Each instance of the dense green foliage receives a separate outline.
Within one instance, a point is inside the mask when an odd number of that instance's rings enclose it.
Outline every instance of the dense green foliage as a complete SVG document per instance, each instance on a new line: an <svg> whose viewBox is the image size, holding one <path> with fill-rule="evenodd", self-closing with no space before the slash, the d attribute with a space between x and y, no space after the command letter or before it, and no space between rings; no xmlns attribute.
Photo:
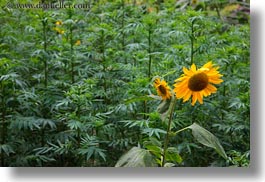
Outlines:
<svg viewBox="0 0 265 182"><path fill-rule="evenodd" d="M136 1L132 0L90 1L76 0L70 3L78 4L86 3L86 8L56 9L4 8L5 2L1 3L0 18L0 166L130 166L127 160L133 160L132 166L161 166L161 156L167 131L167 122L160 118L162 104L153 86L153 77L159 76L167 80L170 86L182 73L183 66L190 67L193 62L200 67L210 60L218 66L224 82L217 86L217 93L203 99L205 104L192 106L190 102L184 103L180 100L176 100L176 106L173 110L171 131L166 158L168 162L165 166L249 166L250 156L250 38L249 15L244 9L249 8L248 4L240 1L230 5L228 1L177 1L173 0L163 1ZM188 126L192 129L176 134L177 131ZM210 144L203 136L211 137ZM194 140L193 135L202 137ZM24 0L19 3L28 3Z"/></svg>

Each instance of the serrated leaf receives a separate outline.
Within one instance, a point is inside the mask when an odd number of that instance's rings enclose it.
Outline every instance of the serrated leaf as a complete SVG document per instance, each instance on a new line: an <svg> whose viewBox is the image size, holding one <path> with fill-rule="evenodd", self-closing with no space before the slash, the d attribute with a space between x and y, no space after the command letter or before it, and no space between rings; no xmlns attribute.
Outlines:
<svg viewBox="0 0 265 182"><path fill-rule="evenodd" d="M182 161L182 157L180 156L178 151L177 148L173 147L169 147L166 151L166 161L175 162L179 163L179 165Z"/></svg>
<svg viewBox="0 0 265 182"><path fill-rule="evenodd" d="M150 153L148 150L143 149L136 147L132 147L127 153L122 156L116 164L115 167L155 167L157 166L156 162L154 158Z"/></svg>
<svg viewBox="0 0 265 182"><path fill-rule="evenodd" d="M162 148L159 147L154 145L146 145L145 147L153 154L158 158L160 158L162 153Z"/></svg>
<svg viewBox="0 0 265 182"><path fill-rule="evenodd" d="M197 141L206 146L212 148L216 150L218 154L222 156L225 159L227 159L227 156L222 146L219 141L212 133L195 123L194 123L187 128L190 128L192 131L192 133L194 137L195 137Z"/></svg>

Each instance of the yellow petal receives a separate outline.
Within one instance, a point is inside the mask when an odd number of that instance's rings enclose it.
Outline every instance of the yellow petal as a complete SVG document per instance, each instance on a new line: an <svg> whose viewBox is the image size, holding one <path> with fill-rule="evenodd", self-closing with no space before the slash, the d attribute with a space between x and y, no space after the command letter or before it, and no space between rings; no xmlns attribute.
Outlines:
<svg viewBox="0 0 265 182"><path fill-rule="evenodd" d="M202 95L203 93L202 92L198 92L197 94L198 100L200 104L203 104L203 99Z"/></svg>
<svg viewBox="0 0 265 182"><path fill-rule="evenodd" d="M218 89L214 86L210 84L208 84L207 88L207 90L208 88L211 93L215 93L217 90Z"/></svg>
<svg viewBox="0 0 265 182"><path fill-rule="evenodd" d="M210 61L203 65L203 68L208 68L209 70L212 66L212 61Z"/></svg>
<svg viewBox="0 0 265 182"><path fill-rule="evenodd" d="M194 64L193 63L190 70L194 73L196 72L196 65Z"/></svg>
<svg viewBox="0 0 265 182"><path fill-rule="evenodd" d="M193 92L192 103L191 103L193 107L194 105L195 104L197 100L197 96L196 92Z"/></svg>
<svg viewBox="0 0 265 182"><path fill-rule="evenodd" d="M183 67L183 71L186 75L191 76L194 74L185 67Z"/></svg>
<svg viewBox="0 0 265 182"><path fill-rule="evenodd" d="M188 90L188 91L184 97L183 98L183 102L187 102L185 101L189 100L190 96L191 98L192 92L193 91Z"/></svg>

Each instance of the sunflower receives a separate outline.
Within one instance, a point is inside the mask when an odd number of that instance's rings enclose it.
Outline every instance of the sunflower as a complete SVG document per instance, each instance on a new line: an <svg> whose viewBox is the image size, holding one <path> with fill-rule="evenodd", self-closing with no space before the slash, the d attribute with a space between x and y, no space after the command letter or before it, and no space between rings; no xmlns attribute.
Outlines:
<svg viewBox="0 0 265 182"><path fill-rule="evenodd" d="M189 71L187 68L183 67L183 71L185 73L179 78L175 80L174 89L175 94L178 99L183 98L183 102L187 102L192 95L192 103L193 107L197 100L198 100L200 104L203 104L203 97L206 97L217 91L217 88L211 84L219 84L224 81L223 80L219 78L223 75L219 74L218 67L213 67L213 65L211 61L207 63L203 66L203 67L197 70L195 64L192 64L192 65Z"/></svg>
<svg viewBox="0 0 265 182"><path fill-rule="evenodd" d="M55 24L58 25L62 25L62 21L59 20L58 22L57 20Z"/></svg>
<svg viewBox="0 0 265 182"><path fill-rule="evenodd" d="M57 27L55 27L54 30L59 34L64 34L65 31Z"/></svg>
<svg viewBox="0 0 265 182"><path fill-rule="evenodd" d="M75 43L76 47L77 46L81 45L81 40L77 40Z"/></svg>
<svg viewBox="0 0 265 182"><path fill-rule="evenodd" d="M159 78L156 78L154 82L154 87L156 88L158 95L162 97L163 100L170 99L171 95L171 90L166 81L164 80L161 81Z"/></svg>

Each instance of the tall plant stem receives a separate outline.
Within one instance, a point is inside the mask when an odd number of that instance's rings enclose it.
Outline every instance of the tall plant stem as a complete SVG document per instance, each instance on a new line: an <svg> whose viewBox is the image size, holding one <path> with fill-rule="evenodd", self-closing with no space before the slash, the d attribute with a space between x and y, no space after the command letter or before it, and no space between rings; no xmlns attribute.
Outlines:
<svg viewBox="0 0 265 182"><path fill-rule="evenodd" d="M221 16L219 7L217 2L215 2L215 8L218 16L222 21L222 16Z"/></svg>
<svg viewBox="0 0 265 182"><path fill-rule="evenodd" d="M148 32L148 53L149 57L148 70L148 77L150 81L151 79L151 71L152 61L151 50L152 52L151 47L151 38L152 32L151 28L152 30L152 25L149 25ZM147 103L148 102L144 101L144 112L147 113L148 111ZM146 115L145 114L144 119L146 119Z"/></svg>
<svg viewBox="0 0 265 182"><path fill-rule="evenodd" d="M148 37L148 49L149 61L148 72L148 76L150 80L151 78L151 67L152 63L151 48L151 37L152 31L151 30L152 26L150 25L149 24Z"/></svg>
<svg viewBox="0 0 265 182"><path fill-rule="evenodd" d="M6 117L6 110L5 99L5 95L3 81L1 81L1 86L2 96L1 101L2 99L2 118L1 116L2 124L1 139L1 144L4 144L6 140L6 125L5 121ZM2 150L1 155L1 165L2 167L5 166L5 160L4 153Z"/></svg>
<svg viewBox="0 0 265 182"><path fill-rule="evenodd" d="M47 32L47 22L44 18L44 20L42 20L43 28L43 42L44 40L43 49L45 54L43 60L44 58L44 82L45 88L47 88L48 80L48 65L46 57L45 57L47 53L47 34L46 36Z"/></svg>
<svg viewBox="0 0 265 182"><path fill-rule="evenodd" d="M102 56L103 70L105 74L106 71L106 62L105 47L105 37L104 30L102 30L101 33L101 39L102 45L101 50ZM106 93L107 89L107 83L106 76L104 76L104 84L103 82L104 86L104 90Z"/></svg>
<svg viewBox="0 0 265 182"><path fill-rule="evenodd" d="M224 98L225 98L226 94L226 86L224 83L222 94ZM226 103L225 99L224 100L223 98L222 104L222 108L226 108ZM225 72L224 70L225 74L227 72L228 64L226 62L225 68ZM224 112L222 112L221 114L221 118L223 121L224 117Z"/></svg>
<svg viewBox="0 0 265 182"><path fill-rule="evenodd" d="M191 42L191 49L190 53L191 65L194 63L194 38L195 40L194 35L194 21L192 21L191 26L191 34L190 38Z"/></svg>
<svg viewBox="0 0 265 182"><path fill-rule="evenodd" d="M170 139L169 136L171 130L171 126L173 115L173 114L175 107L176 103L176 99L174 99L173 104L171 108L169 119L168 123L166 136L164 142L164 146L162 158L162 168L165 164L166 160L166 152L168 147L169 139Z"/></svg>
<svg viewBox="0 0 265 182"><path fill-rule="evenodd" d="M72 26L70 26L70 47L71 61L71 79L72 85L75 81L74 72L74 63L73 48L73 33Z"/></svg>
<svg viewBox="0 0 265 182"><path fill-rule="evenodd" d="M124 28L125 14L125 4L124 0L122 0L122 25L121 29L122 33L122 48L124 55L125 53L125 37ZM124 59L126 65L127 63L127 57L125 55Z"/></svg>

